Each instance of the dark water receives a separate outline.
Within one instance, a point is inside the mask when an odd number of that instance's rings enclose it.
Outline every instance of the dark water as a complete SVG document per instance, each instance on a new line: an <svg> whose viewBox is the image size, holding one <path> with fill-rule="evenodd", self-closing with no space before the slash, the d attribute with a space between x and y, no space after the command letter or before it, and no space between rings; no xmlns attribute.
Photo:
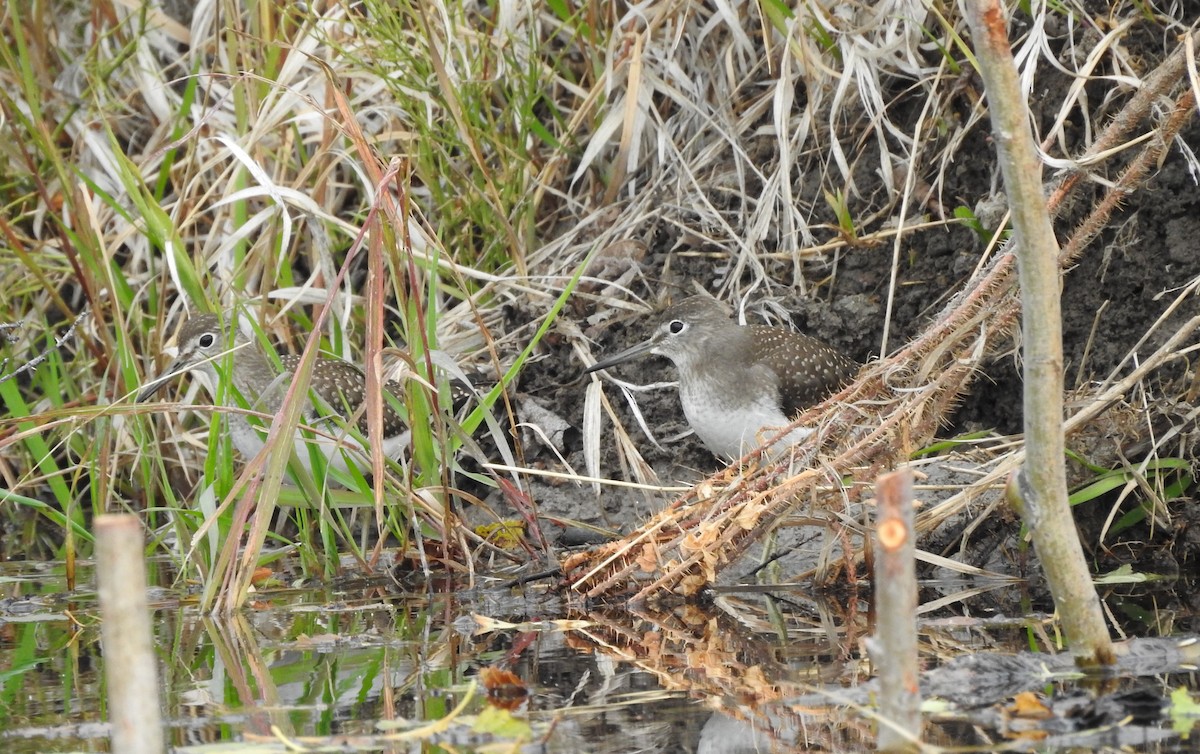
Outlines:
<svg viewBox="0 0 1200 754"><path fill-rule="evenodd" d="M402 586L389 577L345 579L330 585L289 584L284 573L260 588L253 603L236 617L219 619L200 615L186 585L172 585L170 572L157 570L152 601L168 740L176 751L281 751L284 738L329 751L475 750L498 743L543 752L728 752L808 749L854 751L872 747L875 723L869 709L871 668L862 648L871 626L869 594L851 591L816 599L803 589L726 591L703 605L681 605L660 613L634 613L624 604L581 607L541 585L502 590L499 578ZM0 573L7 597L0 604L0 750L11 752L109 751L98 610L91 586L67 594L61 564L7 564ZM927 708L927 741L943 745L1007 745L1126 746L1148 751L1192 750L1172 727L1187 728L1186 715L1163 712L1159 700L1196 688L1192 673L1167 666L1095 684L1063 672L1038 677L1042 661L1010 671L1013 685L986 696L1002 671L971 665L949 683L983 687L974 707ZM921 616L921 660L929 670L997 652L1052 659L1059 638L1049 617L1038 613L1023 584L924 584L921 601L945 605ZM1177 636L1195 621L1175 583L1107 587L1105 603L1116 625L1129 636ZM477 679L485 668L510 669L529 693L514 715L499 711ZM1089 731L1110 724L1126 738L1078 739L1079 731L1051 728L1075 714ZM1041 700L1050 717L1038 722L1013 706L1022 689ZM1115 712L1096 703L1118 698ZM445 720L438 731L420 727ZM93 583L84 567L79 583Z"/></svg>

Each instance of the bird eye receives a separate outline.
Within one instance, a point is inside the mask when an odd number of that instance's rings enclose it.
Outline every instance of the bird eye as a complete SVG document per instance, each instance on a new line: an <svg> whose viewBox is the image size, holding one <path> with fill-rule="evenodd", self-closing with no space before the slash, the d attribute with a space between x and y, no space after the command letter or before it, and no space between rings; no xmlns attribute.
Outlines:
<svg viewBox="0 0 1200 754"><path fill-rule="evenodd" d="M681 320L676 319L671 321L668 325L668 330L671 334L676 335L682 333L686 328L686 323Z"/></svg>
<svg viewBox="0 0 1200 754"><path fill-rule="evenodd" d="M208 348L212 346L215 340L213 335L210 333L204 333L199 337L198 343L201 348Z"/></svg>

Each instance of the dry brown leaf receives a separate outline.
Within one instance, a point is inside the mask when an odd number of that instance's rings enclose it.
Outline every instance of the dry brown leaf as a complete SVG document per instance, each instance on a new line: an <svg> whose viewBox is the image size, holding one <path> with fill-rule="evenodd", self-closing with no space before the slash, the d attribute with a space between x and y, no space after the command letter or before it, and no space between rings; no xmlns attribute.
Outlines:
<svg viewBox="0 0 1200 754"><path fill-rule="evenodd" d="M652 542L646 542L641 546L636 562L638 566L643 572L650 573L655 572L658 567L659 562L657 546Z"/></svg>
<svg viewBox="0 0 1200 754"><path fill-rule="evenodd" d="M1013 716L1028 719L1048 719L1053 716L1052 712L1040 699L1034 692L1021 692L1014 697L1013 704L1006 708L1007 712Z"/></svg>

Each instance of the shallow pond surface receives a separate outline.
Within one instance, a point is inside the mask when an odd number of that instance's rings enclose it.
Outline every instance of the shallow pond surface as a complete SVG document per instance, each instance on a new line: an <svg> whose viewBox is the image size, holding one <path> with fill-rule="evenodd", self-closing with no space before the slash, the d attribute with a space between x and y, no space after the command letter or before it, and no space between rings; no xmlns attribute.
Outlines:
<svg viewBox="0 0 1200 754"><path fill-rule="evenodd" d="M851 591L816 599L802 587L720 591L705 605L681 605L660 613L636 612L623 605L581 607L541 585L502 589L503 578L478 577L476 584L446 580L405 588L389 577L341 580L331 585L285 585L282 574L260 586L254 602L239 615L223 620L200 615L186 587L156 587L151 594L168 735L175 752L286 751L285 743L312 751L510 750L556 752L863 750L874 742L869 663L862 647L871 630L869 593ZM1196 679L1174 660L1096 682L1053 665L1054 625L1033 607L1023 583L926 583L922 589L922 604L946 604L921 616L921 649L930 685L947 699L927 707L927 740L942 745L1031 748L1130 746L1153 751L1192 750L1180 733L1192 720L1168 699L1181 688L1188 699ZM0 724L0 749L11 752L108 751L98 613L90 568L80 568L80 589L67 593L62 564L9 564L0 569L7 596L0 604L0 676L4 680ZM1112 619L1130 636L1173 636L1192 629L1195 617L1178 597L1191 589L1177 584L1112 586L1104 595ZM169 573L161 565L151 581L169 585ZM1018 652L1033 662L1012 664Z"/></svg>

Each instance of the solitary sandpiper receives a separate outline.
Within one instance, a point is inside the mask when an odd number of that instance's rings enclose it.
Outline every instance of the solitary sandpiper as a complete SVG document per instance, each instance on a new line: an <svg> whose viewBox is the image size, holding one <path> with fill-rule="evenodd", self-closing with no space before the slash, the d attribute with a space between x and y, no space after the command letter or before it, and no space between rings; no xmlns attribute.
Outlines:
<svg viewBox="0 0 1200 754"><path fill-rule="evenodd" d="M222 320L211 314L192 315L178 333L178 356L159 375L148 381L137 395L138 403L152 398L169 380L186 371L199 376L212 396L230 408L245 408L265 415L279 412L300 359L299 355L279 355L277 363L259 348L258 343L239 329L233 313ZM350 462L362 470L368 466L367 453L359 439L367 437L367 421L362 408L366 394L366 378L362 368L341 359L320 354L314 365L301 421L314 430L302 434L298 427L294 442L297 460L311 473L312 465L309 449L314 443L332 467L346 471ZM227 416L232 443L246 459L252 458L264 447L265 431L271 422L264 418L258 427L252 425L247 414L236 410ZM393 459L409 442L409 428L394 403L385 396L383 407L383 455ZM400 389L395 383L389 383L392 393ZM231 378L219 389L224 376Z"/></svg>
<svg viewBox="0 0 1200 754"><path fill-rule="evenodd" d="M590 367L588 373L626 362L648 353L668 357L679 371L679 393L684 413L693 431L715 455L728 459L738 459L788 425L799 410L814 404L851 379L860 365L820 340L785 328L762 325L741 326L730 318L729 308L712 297L698 294L665 309L651 338ZM789 434L785 442L797 442L809 433L802 429Z"/></svg>

